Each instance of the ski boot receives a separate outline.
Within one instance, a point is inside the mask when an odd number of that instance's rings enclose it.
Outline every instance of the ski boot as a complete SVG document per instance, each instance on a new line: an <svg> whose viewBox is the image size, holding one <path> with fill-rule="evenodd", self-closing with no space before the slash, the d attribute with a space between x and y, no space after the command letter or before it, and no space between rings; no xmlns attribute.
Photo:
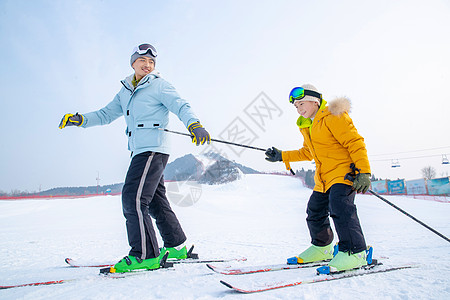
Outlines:
<svg viewBox="0 0 450 300"><path fill-rule="evenodd" d="M163 255L155 258L145 259L140 259L139 257L131 256L127 256L125 257L112 267L101 269L100 272L101 274L116 273L123 273L144 270L153 270L166 267L170 267L166 261L168 256L168 252Z"/></svg>
<svg viewBox="0 0 450 300"><path fill-rule="evenodd" d="M186 245L182 244L176 247L164 247L160 249L161 253L160 256L164 255L164 253L168 252L169 254L168 259L172 259L179 260L190 258L193 259L198 259L198 254L192 252L194 248L194 245L192 245L188 252Z"/></svg>
<svg viewBox="0 0 450 300"><path fill-rule="evenodd" d="M304 251L297 256L293 257L287 259L287 264L301 264L315 262L327 261L332 259L338 250L338 245L332 246L334 245L330 244L322 247L312 245Z"/></svg>
<svg viewBox="0 0 450 300"><path fill-rule="evenodd" d="M369 245L368 249L357 253L345 252L339 251L335 257L329 262L327 266L321 267L317 269L317 274L325 274L338 273L350 270L362 268L373 263L372 258L373 248Z"/></svg>

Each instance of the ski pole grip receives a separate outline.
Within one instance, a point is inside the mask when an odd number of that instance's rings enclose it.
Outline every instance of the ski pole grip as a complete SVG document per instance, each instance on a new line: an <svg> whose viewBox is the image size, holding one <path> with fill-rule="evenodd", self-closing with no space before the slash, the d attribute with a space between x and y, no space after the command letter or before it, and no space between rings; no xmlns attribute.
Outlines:
<svg viewBox="0 0 450 300"><path fill-rule="evenodd" d="M350 180L348 181L354 182L355 178L357 173L356 172L360 173L360 169L357 169L354 163L351 163L350 166L350 168L352 171L346 174L344 178L346 180Z"/></svg>
<svg viewBox="0 0 450 300"><path fill-rule="evenodd" d="M355 178L354 177L351 173L347 173L344 178L346 180L350 180L348 181L354 182Z"/></svg>

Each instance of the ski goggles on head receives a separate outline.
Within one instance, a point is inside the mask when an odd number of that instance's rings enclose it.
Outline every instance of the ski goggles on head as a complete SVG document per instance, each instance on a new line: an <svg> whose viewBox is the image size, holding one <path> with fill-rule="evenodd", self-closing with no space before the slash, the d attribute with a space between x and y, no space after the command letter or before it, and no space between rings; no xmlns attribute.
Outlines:
<svg viewBox="0 0 450 300"><path fill-rule="evenodd" d="M133 49L133 54L136 53L140 54L138 55L143 55L149 52L153 57L157 57L157 52L155 48L152 45L148 44L141 44Z"/></svg>
<svg viewBox="0 0 450 300"><path fill-rule="evenodd" d="M289 101L290 103L294 103L296 100L300 100L304 98L306 96L310 96L318 98L320 100L322 99L322 95L319 93L311 90L307 90L301 87L295 87L290 93L289 97Z"/></svg>

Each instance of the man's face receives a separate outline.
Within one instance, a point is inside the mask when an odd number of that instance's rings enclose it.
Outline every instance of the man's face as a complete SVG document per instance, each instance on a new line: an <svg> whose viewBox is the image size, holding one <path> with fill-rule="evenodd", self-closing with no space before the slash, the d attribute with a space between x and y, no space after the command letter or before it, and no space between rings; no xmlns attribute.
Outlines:
<svg viewBox="0 0 450 300"><path fill-rule="evenodd" d="M153 59L149 57L148 57L143 56L136 59L132 66L135 71L135 75L137 80L139 80L154 70L155 66Z"/></svg>
<svg viewBox="0 0 450 300"><path fill-rule="evenodd" d="M297 108L297 112L302 116L305 118L310 118L314 117L317 112L319 107L318 106L316 102L310 101L301 101L297 100L294 102L294 106Z"/></svg>

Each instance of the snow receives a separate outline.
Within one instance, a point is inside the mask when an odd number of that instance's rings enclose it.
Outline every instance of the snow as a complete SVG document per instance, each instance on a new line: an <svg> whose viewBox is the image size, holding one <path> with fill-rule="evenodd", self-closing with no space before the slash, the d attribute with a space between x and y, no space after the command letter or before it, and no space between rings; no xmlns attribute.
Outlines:
<svg viewBox="0 0 450 300"><path fill-rule="evenodd" d="M407 263L419 263L417 268L294 287L248 295L236 293L219 283L219 280L244 283L248 285L265 280L300 280L311 276L311 270L294 270L238 276L229 276L213 273L203 264L177 265L172 269L160 270L121 279L102 278L96 268L72 268L65 265L64 258L68 257L86 262L115 263L129 252L120 196L108 196L76 199L0 201L0 262L1 268L0 285L17 284L43 280L77 279L60 285L23 287L0 291L0 299L256 299L384 299L450 299L450 243L420 225L374 196L358 194L356 202L367 243L374 247L374 256L387 256L386 265L399 265ZM215 186L201 185L201 198L191 206L173 206L189 238L186 243L194 245L201 258L219 258L248 257L247 262L233 262L237 266L284 263L287 257L296 255L309 245L310 240L305 220L306 203L311 193L298 179L286 176L270 175L246 175L242 180L228 184ZM387 199L446 236L450 236L450 204L397 196L386 196Z"/></svg>

